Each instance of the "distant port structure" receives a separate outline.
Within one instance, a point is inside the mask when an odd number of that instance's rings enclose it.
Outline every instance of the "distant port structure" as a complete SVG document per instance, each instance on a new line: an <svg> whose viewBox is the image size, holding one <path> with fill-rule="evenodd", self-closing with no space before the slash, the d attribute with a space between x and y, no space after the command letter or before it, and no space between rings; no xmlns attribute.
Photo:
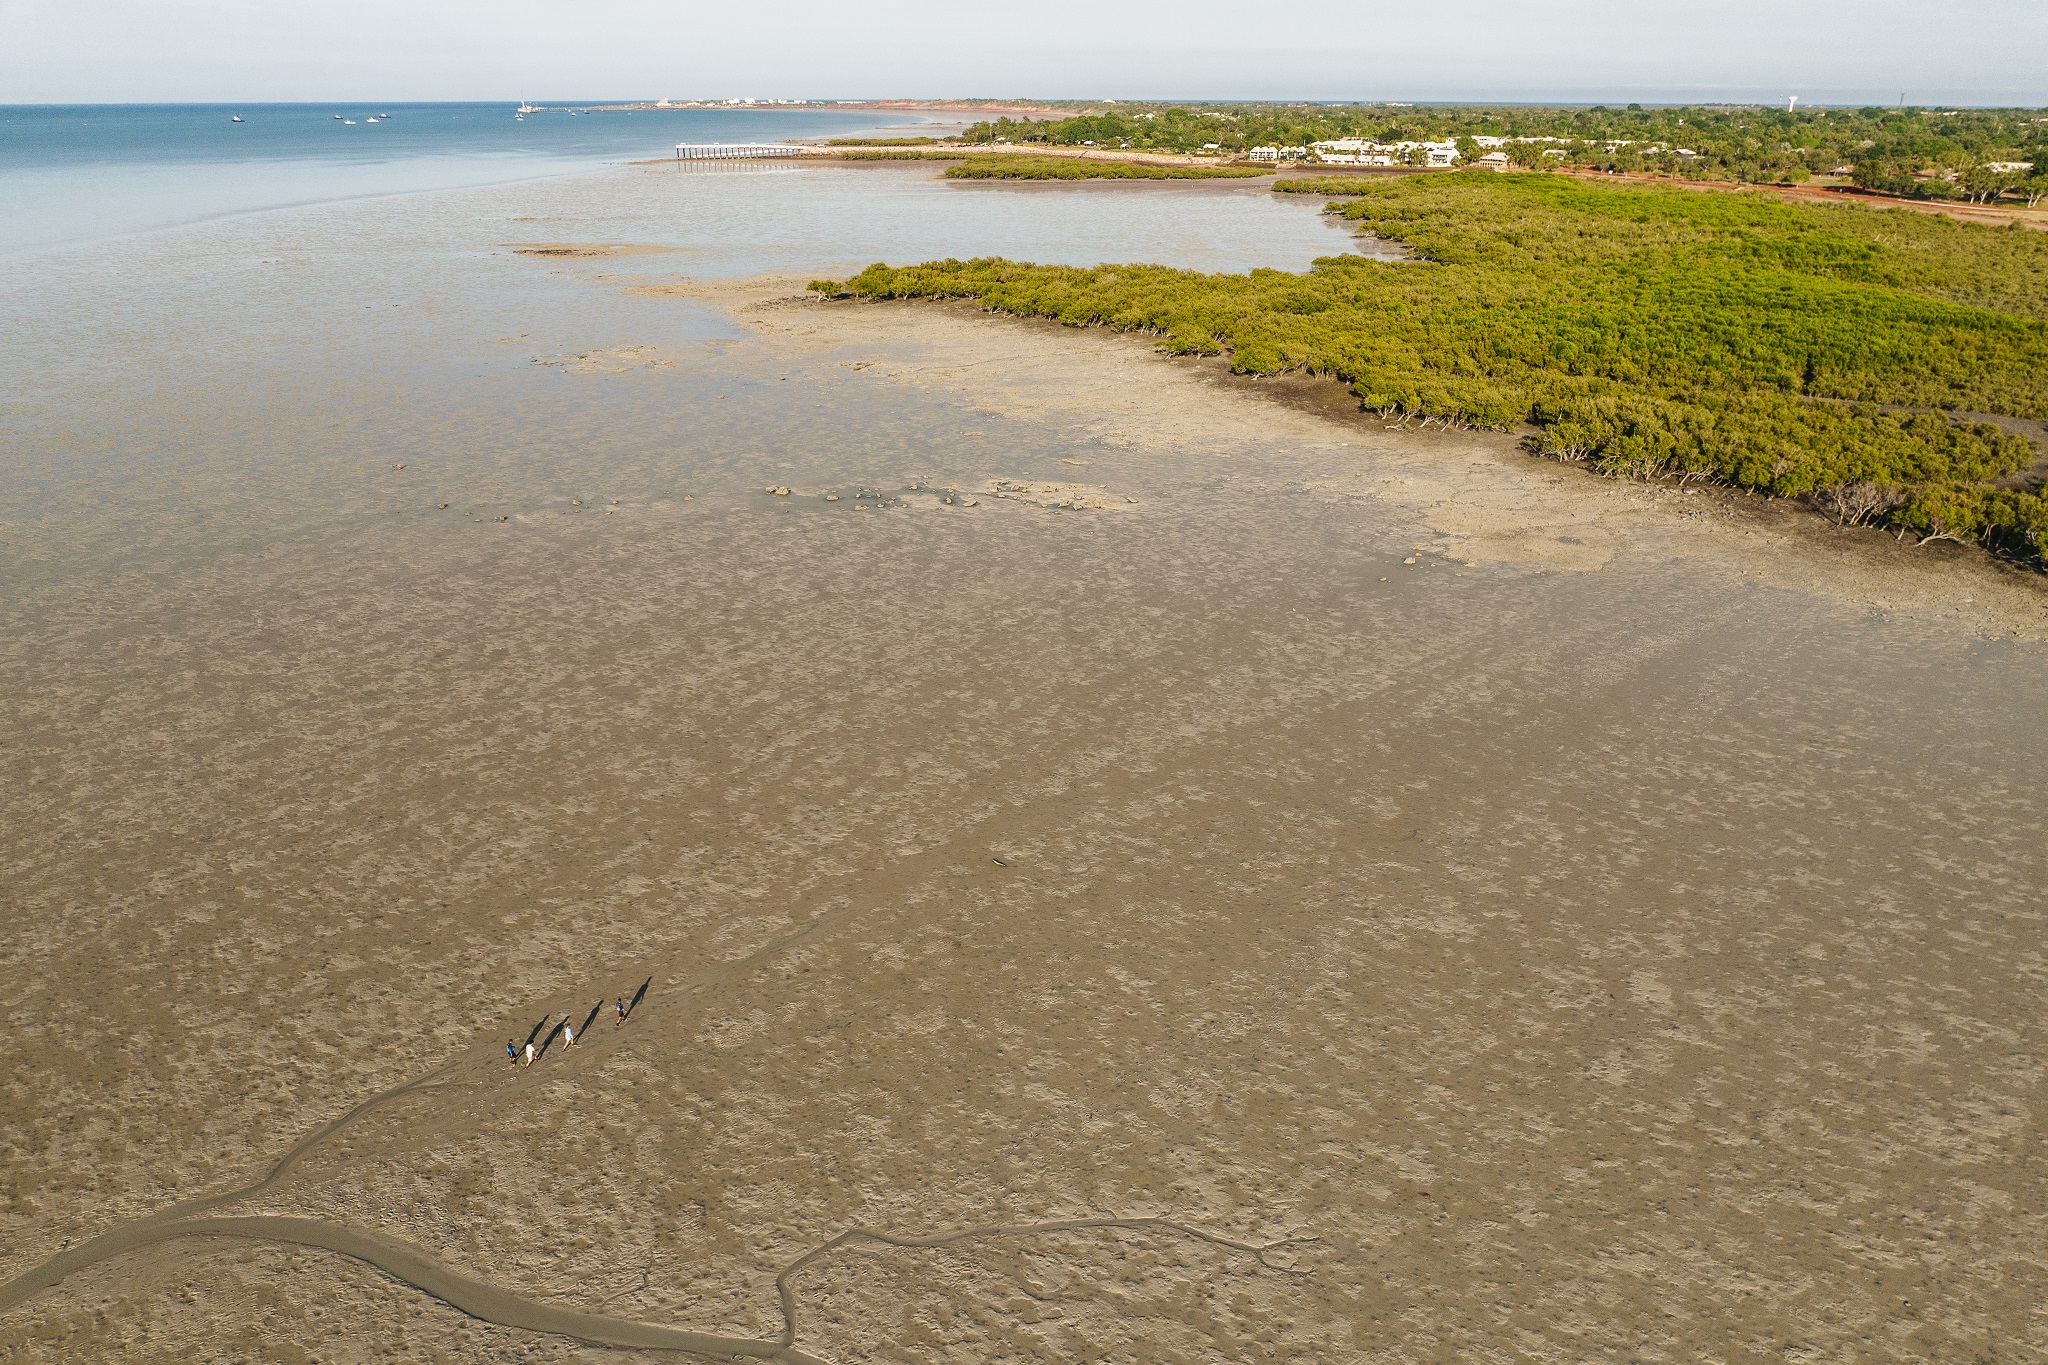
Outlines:
<svg viewBox="0 0 2048 1365"><path fill-rule="evenodd" d="M797 157L815 153L816 149L793 144L751 143L677 143L676 148L676 160L726 160L782 158Z"/></svg>

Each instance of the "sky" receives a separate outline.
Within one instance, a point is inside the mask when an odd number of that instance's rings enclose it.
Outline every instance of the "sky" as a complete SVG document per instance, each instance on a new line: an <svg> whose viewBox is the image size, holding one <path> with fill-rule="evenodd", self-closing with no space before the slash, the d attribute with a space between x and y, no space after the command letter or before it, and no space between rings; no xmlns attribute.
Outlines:
<svg viewBox="0 0 2048 1365"><path fill-rule="evenodd" d="M689 0L0 0L0 103L530 99L962 97L1710 102L1890 103L2048 105L2048 0L1484 0L1421 0L1384 11L1330 0L1144 0L983 4L972 0L865 0L858 5L810 0L710 4Z"/></svg>

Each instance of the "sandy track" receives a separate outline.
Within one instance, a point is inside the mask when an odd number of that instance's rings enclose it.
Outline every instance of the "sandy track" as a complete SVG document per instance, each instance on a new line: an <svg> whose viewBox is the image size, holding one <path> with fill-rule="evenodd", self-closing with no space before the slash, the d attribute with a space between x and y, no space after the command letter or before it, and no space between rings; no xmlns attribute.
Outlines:
<svg viewBox="0 0 2048 1365"><path fill-rule="evenodd" d="M88 1265L182 1238L224 1237L292 1244L334 1252L367 1264L480 1320L605 1346L668 1350L786 1361L794 1365L823 1365L785 1343L718 1336L538 1303L497 1287L460 1275L421 1249L316 1219L265 1216L147 1221L119 1229L40 1266L0 1289L0 1312L4 1312Z"/></svg>
<svg viewBox="0 0 2048 1365"><path fill-rule="evenodd" d="M826 1365L795 1346L799 1305L793 1281L808 1265L853 1242L868 1241L900 1249L938 1249L977 1239L1102 1230L1160 1232L1187 1237L1252 1256L1269 1269L1296 1274L1265 1259L1273 1252L1320 1239L1290 1238L1262 1244L1245 1243L1173 1221L1154 1217L1059 1220L1039 1224L986 1226L921 1237L853 1227L801 1256L778 1276L776 1285L786 1325L781 1340L770 1341L711 1334L544 1304L460 1274L421 1249L322 1220L279 1216L149 1219L124 1227L44 1263L0 1288L0 1314L10 1310L87 1266L184 1238L232 1238L290 1244L328 1251L360 1261L479 1320L532 1332L561 1336L596 1345L784 1361L791 1365Z"/></svg>
<svg viewBox="0 0 2048 1365"><path fill-rule="evenodd" d="M1247 1254L1269 1270L1292 1275L1303 1272L1267 1259L1273 1253L1322 1240L1306 1236L1253 1244L1160 1217L1067 1219L1027 1224L981 1226L922 1237L852 1226L803 1254L783 1269L774 1282L785 1325L778 1341L706 1333L541 1303L460 1273L418 1247L320 1219L270 1215L235 1217L192 1216L199 1211L248 1198L278 1180L297 1158L379 1104L428 1085L434 1077L426 1077L365 1101L296 1145L264 1179L240 1190L187 1203L110 1231L41 1263L0 1288L0 1313L6 1313L90 1266L187 1238L229 1238L295 1245L332 1252L363 1263L480 1321L599 1345L784 1361L792 1365L826 1365L794 1345L799 1332L798 1276L814 1263L851 1244L864 1241L900 1249L940 1249L975 1240L1105 1230L1167 1233Z"/></svg>
<svg viewBox="0 0 2048 1365"><path fill-rule="evenodd" d="M814 1365L822 1363L780 1342L723 1336L540 1304L453 1271L419 1248L312 1218L204 1218L131 1224L67 1252L0 1288L0 1312L6 1312L83 1267L180 1238L242 1238L329 1250L374 1267L398 1281L485 1322L574 1338L601 1347L633 1347L647 1351L681 1351Z"/></svg>

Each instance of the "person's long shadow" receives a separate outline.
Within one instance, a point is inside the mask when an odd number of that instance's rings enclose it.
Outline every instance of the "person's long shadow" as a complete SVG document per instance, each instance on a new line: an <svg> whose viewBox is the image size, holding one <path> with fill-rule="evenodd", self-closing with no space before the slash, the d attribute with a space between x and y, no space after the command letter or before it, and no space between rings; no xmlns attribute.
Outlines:
<svg viewBox="0 0 2048 1365"><path fill-rule="evenodd" d="M535 1057L535 1065L544 1059L553 1042L559 1037L564 1026L567 1022L567 1015L563 1020L557 1022L549 1031L537 1050Z"/></svg>

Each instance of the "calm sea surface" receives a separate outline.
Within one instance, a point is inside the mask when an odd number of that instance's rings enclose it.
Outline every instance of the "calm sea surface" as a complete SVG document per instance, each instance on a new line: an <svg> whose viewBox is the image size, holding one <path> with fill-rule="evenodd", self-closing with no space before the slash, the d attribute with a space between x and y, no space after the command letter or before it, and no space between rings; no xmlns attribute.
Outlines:
<svg viewBox="0 0 2048 1365"><path fill-rule="evenodd" d="M397 105L389 125L338 122L324 109L247 110L238 126L220 109L11 110L0 188L0 237L11 250L0 284L0 524L62 558L97 539L77 513L125 541L171 485L140 473L236 454L301 479L333 452L358 449L365 421L391 439L505 442L537 429L479 394L504 378L524 393L553 357L602 347L691 345L735 334L720 314L679 302L651 303L622 289L621 275L656 281L798 272L842 276L868 263L983 255L1071 264L1149 260L1208 270L1303 269L1354 244L1312 199L1273 195L1260 183L1013 185L947 182L931 164L674 163L658 159L675 141L810 136L873 125L873 115L823 112L533 115L516 124L504 108ZM334 402L323 437L285 436L273 420ZM519 253L560 244L625 247L622 260L552 259ZM613 395L612 429L658 431L662 422ZM427 406L406 412L365 395L389 381ZM230 441L220 421L231 408L257 424ZM201 510L179 476L181 516Z"/></svg>
<svg viewBox="0 0 2048 1365"><path fill-rule="evenodd" d="M532 179L665 154L678 141L760 141L854 135L876 130L889 116L831 109L581 111L553 108L519 118L513 104L372 104L0 106L0 257L244 212L381 195Z"/></svg>

